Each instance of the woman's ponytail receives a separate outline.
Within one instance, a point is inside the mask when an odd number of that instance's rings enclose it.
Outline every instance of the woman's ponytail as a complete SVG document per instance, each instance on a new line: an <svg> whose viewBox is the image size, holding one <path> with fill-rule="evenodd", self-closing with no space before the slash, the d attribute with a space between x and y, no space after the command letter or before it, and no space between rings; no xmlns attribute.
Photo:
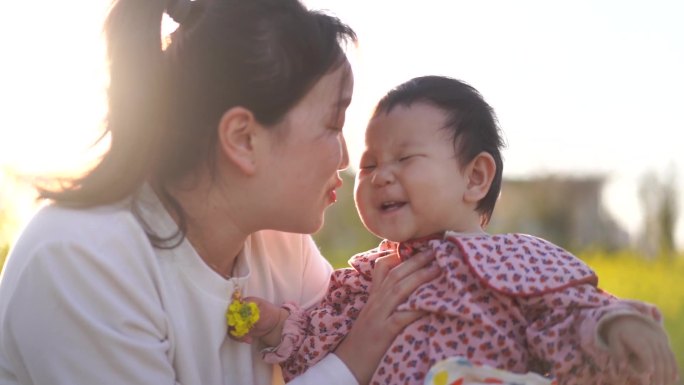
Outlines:
<svg viewBox="0 0 684 385"><path fill-rule="evenodd" d="M109 71L108 102L108 111L103 138L109 134L110 146L97 165L82 177L60 181L60 186L54 189L38 186L40 198L53 199L59 203L76 206L90 206L118 201L134 192L147 178L158 157L158 144L162 139L165 113L165 96L166 72L161 40L161 22L165 7L165 0L118 0L113 3L105 23L105 31Z"/></svg>

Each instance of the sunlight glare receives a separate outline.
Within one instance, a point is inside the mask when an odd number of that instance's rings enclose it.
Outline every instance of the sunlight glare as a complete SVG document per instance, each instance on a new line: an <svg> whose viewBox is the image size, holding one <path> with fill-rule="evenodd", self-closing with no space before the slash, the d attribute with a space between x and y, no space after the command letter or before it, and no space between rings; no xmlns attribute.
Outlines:
<svg viewBox="0 0 684 385"><path fill-rule="evenodd" d="M3 86L0 92L0 104L9 107L0 114L0 165L20 174L42 175L49 174L66 174L80 171L88 157L92 157L92 146L101 133L101 123L106 110L105 93L106 78L103 40L100 32L106 1L76 4L62 2L41 4L40 8L21 2L13 2L8 4L12 9L9 13L20 16L4 21L0 31L3 39L8 41L8 51L14 55L3 62L0 73ZM71 17L75 12L92 16L76 18Z"/></svg>

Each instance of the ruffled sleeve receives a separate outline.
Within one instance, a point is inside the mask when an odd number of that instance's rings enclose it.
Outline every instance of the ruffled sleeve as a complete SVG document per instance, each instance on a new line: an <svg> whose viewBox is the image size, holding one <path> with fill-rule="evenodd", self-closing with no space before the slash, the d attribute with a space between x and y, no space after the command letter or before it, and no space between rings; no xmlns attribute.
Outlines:
<svg viewBox="0 0 684 385"><path fill-rule="evenodd" d="M367 302L371 281L370 274L374 265L374 259L386 253L379 248L355 256L350 260L351 268L340 269L333 272L328 291L322 301L316 306L305 311L292 304L287 304L286 308L290 311L290 315L286 321L284 327L283 337L279 346L263 351L264 359L269 363L280 363L286 382L304 373L307 369L323 359L327 354L335 350L339 344L348 333L363 306Z"/></svg>
<svg viewBox="0 0 684 385"><path fill-rule="evenodd" d="M558 379L559 385L580 384L586 385L614 383L627 384L628 380L623 373L613 373L609 355L604 342L600 340L597 332L603 323L618 316L635 316L658 325L663 320L656 307L639 301L621 300L593 286L587 284L566 288L561 291L536 297L530 297L520 303L528 319L528 327L526 331L526 337L530 351L537 361L545 363L547 367Z"/></svg>
<svg viewBox="0 0 684 385"><path fill-rule="evenodd" d="M288 318L284 322L281 339L281 343L275 347L269 347L262 350L262 355L265 362L272 364L277 364L287 360L290 355L301 347L302 342L309 320L308 314L295 303L289 302L281 306L289 312Z"/></svg>

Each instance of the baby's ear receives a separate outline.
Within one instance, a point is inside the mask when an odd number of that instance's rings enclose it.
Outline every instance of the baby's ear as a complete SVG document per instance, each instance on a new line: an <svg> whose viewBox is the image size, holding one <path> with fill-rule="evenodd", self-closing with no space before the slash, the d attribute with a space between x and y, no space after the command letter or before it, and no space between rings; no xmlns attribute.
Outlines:
<svg viewBox="0 0 684 385"><path fill-rule="evenodd" d="M218 127L219 151L245 174L251 175L255 172L256 166L256 153L255 148L257 123L251 111L243 107L238 106L225 111L220 120Z"/></svg>
<svg viewBox="0 0 684 385"><path fill-rule="evenodd" d="M464 200L469 203L477 203L486 196L489 191L496 172L496 164L494 158L488 153L483 151L477 155L468 163L464 171L464 176L466 180L466 190L464 194Z"/></svg>

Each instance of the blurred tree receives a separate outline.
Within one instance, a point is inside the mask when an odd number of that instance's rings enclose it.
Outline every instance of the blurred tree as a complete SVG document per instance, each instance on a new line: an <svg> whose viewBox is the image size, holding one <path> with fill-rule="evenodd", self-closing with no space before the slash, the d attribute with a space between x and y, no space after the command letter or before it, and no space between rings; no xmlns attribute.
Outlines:
<svg viewBox="0 0 684 385"><path fill-rule="evenodd" d="M678 215L678 204L676 168L672 165L662 178L656 173L652 171L644 174L641 179L639 191L643 215L643 222L639 245L644 252L651 256L659 255L671 259L675 253L675 234Z"/></svg>
<svg viewBox="0 0 684 385"><path fill-rule="evenodd" d="M355 174L349 169L341 173L343 181L343 186L337 190L337 202L325 212L325 223L322 229L313 235L323 255L336 267L345 267L349 258L355 254L369 249L378 245L379 239L365 229L356 211L353 196Z"/></svg>

